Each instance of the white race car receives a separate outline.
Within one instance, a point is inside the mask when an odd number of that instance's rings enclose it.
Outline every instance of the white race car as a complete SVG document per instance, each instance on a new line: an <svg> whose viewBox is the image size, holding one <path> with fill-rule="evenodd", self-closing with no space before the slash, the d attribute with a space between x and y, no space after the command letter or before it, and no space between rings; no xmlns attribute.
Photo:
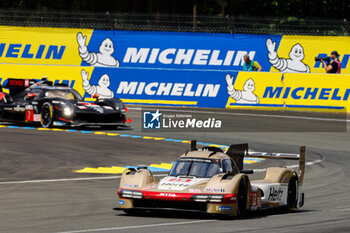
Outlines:
<svg viewBox="0 0 350 233"><path fill-rule="evenodd" d="M223 214L235 216L260 209L266 209L278 207L284 207L291 209L302 207L304 202L304 195L302 191L302 186L305 168L305 146L300 147L300 154L289 154L254 152L248 152L248 144L231 145L226 153L217 147L204 147L200 149L196 149L196 141L192 141L191 150L182 155L174 165L168 175L158 181L145 166L141 166L136 169L130 168L124 171L122 175L118 192L120 208L114 208L132 214L135 210L170 209L205 212L212 214ZM272 159L282 159L299 160L299 169L295 169L283 167L267 167L264 179L251 180L250 175L254 170L243 170L243 157L254 157Z"/></svg>

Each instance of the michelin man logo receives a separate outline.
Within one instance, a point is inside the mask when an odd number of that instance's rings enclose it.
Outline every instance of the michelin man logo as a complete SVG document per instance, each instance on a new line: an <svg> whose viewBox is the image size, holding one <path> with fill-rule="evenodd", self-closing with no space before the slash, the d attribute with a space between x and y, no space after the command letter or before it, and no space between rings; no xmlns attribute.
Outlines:
<svg viewBox="0 0 350 233"><path fill-rule="evenodd" d="M251 104L258 104L259 102L259 97L257 96L253 93L255 89L255 84L254 80L250 78L251 79L246 80L246 81L243 87L243 91L237 90L235 88L233 84L234 84L235 78L230 76L229 74L226 75L227 89L228 93L235 101L236 99L236 103Z"/></svg>
<svg viewBox="0 0 350 233"><path fill-rule="evenodd" d="M86 45L86 38L88 37L81 35L83 34L79 32L77 35L77 40L79 47L79 54L80 56L83 60L84 61L92 66L109 67L119 67L119 61L111 55L114 53L114 47L113 43L111 39L107 38L102 42L99 48L99 53L89 52Z"/></svg>
<svg viewBox="0 0 350 233"><path fill-rule="evenodd" d="M269 61L273 67L280 71L280 72L289 73L310 73L310 67L301 61L304 59L304 50L302 46L298 43L293 46L290 51L289 55L289 59L281 58L279 58L276 51L275 52L276 42L272 42L272 40L267 38L266 45L269 52L268 55Z"/></svg>
<svg viewBox="0 0 350 233"><path fill-rule="evenodd" d="M92 96L96 94L99 95L99 98L112 98L115 96L114 95L113 91L108 88L110 85L110 79L108 75L106 74L105 74L99 79L97 87L96 85L91 85L88 79L89 73L87 72L83 69L81 72L81 74L83 81L83 88L86 92Z"/></svg>

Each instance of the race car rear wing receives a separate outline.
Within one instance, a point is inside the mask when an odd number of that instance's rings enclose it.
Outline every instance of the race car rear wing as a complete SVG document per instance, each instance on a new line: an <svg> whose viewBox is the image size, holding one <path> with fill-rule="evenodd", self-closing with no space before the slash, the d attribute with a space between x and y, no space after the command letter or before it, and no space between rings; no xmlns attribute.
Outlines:
<svg viewBox="0 0 350 233"><path fill-rule="evenodd" d="M226 154L230 156L236 163L240 170L243 170L243 163L244 157L257 158L274 159L295 160L299 160L299 164L298 168L299 172L298 176L299 178L299 182L302 183L303 181L305 170L305 146L301 146L299 152L299 154L283 153L275 153L263 152L249 151L248 148L248 144L244 143L246 144L241 144L231 145L227 151Z"/></svg>
<svg viewBox="0 0 350 233"><path fill-rule="evenodd" d="M35 79L16 79L10 78L7 80L7 84L3 87L9 89L9 93L12 97L13 96L23 91L27 88L35 84L38 85L54 86L52 81L48 81L45 77L40 80L39 81ZM64 86L62 84L58 84L60 87L61 85Z"/></svg>
<svg viewBox="0 0 350 233"><path fill-rule="evenodd" d="M9 94L12 96L23 91L27 88L36 83L37 81L33 79L14 79L10 78L7 80L7 84L3 87L9 89Z"/></svg>

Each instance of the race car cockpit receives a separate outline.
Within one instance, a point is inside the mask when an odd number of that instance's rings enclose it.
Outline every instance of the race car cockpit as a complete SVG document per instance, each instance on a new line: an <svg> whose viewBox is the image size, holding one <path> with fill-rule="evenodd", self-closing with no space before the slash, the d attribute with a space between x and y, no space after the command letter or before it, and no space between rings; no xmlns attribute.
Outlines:
<svg viewBox="0 0 350 233"><path fill-rule="evenodd" d="M238 169L233 160L227 159L212 159L190 158L180 158L173 166L168 176L176 176L174 177L182 176L186 176L200 178L210 178L217 174L224 173L238 173Z"/></svg>

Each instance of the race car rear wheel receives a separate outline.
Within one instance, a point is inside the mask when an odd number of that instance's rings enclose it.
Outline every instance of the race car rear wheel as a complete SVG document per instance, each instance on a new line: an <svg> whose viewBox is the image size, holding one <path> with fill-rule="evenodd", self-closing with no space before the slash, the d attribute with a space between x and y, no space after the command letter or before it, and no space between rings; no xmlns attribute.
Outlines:
<svg viewBox="0 0 350 233"><path fill-rule="evenodd" d="M240 182L237 194L237 216L241 216L245 214L246 210L247 202L247 184L244 178Z"/></svg>
<svg viewBox="0 0 350 233"><path fill-rule="evenodd" d="M41 112L41 126L45 128L49 128L52 127L53 123L53 119L54 109L52 104L48 102L46 102L42 105Z"/></svg>
<svg viewBox="0 0 350 233"><path fill-rule="evenodd" d="M291 178L288 184L287 204L288 211L289 210L293 210L297 205L297 180L294 176L293 178Z"/></svg>

